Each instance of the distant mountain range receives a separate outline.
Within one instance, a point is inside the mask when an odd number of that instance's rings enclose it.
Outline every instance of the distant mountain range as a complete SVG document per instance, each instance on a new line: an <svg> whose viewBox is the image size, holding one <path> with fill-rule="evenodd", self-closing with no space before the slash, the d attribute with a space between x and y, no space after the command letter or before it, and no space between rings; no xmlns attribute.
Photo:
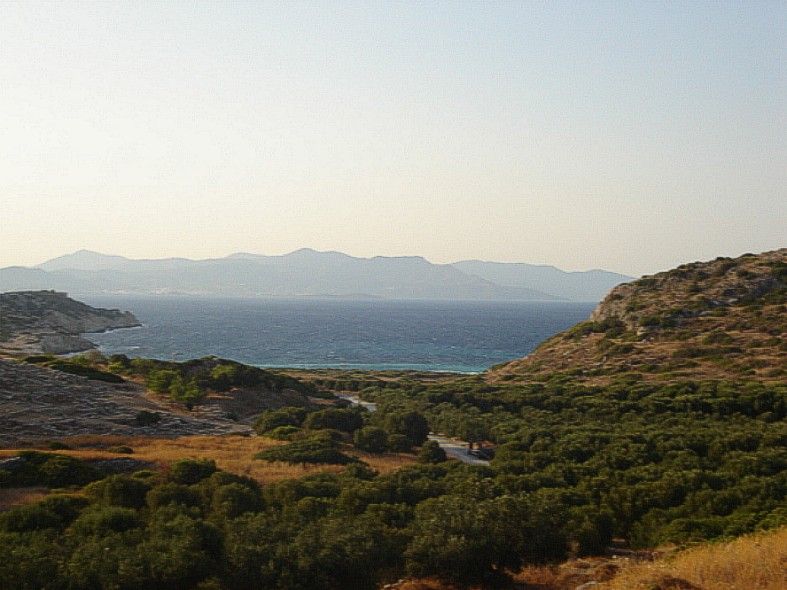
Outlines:
<svg viewBox="0 0 787 590"><path fill-rule="evenodd" d="M47 261L35 267L12 266L0 269L0 291L50 289L77 294L113 293L256 297L322 297L451 300L546 301L598 301L615 285L630 281L632 277L601 270L566 272L551 266L473 261L464 261L453 264L434 264L421 257L388 257L358 258L338 252L321 252L310 249L301 249L288 254L275 256L240 253L217 259L194 260L179 258L138 260L83 250Z"/></svg>

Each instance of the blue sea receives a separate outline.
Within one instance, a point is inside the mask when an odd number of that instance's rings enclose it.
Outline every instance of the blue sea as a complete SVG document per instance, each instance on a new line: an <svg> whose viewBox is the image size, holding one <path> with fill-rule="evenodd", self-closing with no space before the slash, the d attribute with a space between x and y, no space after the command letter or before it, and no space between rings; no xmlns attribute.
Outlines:
<svg viewBox="0 0 787 590"><path fill-rule="evenodd" d="M104 353L174 360L180 360L215 355L262 367L326 368L466 372L479 372L495 364L524 356L548 337L588 317L595 304L587 303L370 301L311 299L215 299L177 297L81 296L81 300L95 306L131 310L144 327L87 335Z"/></svg>

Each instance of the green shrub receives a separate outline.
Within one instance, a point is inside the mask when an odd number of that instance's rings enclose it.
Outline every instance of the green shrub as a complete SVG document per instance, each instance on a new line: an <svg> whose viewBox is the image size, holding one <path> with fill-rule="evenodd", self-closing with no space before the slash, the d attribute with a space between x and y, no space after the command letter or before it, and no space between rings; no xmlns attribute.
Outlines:
<svg viewBox="0 0 787 590"><path fill-rule="evenodd" d="M169 505L178 505L188 507L201 507L202 500L198 492L194 490L189 486L176 483L165 483L154 487L146 494L146 503L151 509L156 510Z"/></svg>
<svg viewBox="0 0 787 590"><path fill-rule="evenodd" d="M95 501L104 505L134 508L142 508L146 502L146 495L152 487L142 479L125 475L113 475L85 486L84 493Z"/></svg>
<svg viewBox="0 0 787 590"><path fill-rule="evenodd" d="M387 447L387 432L381 428L373 426L368 426L357 430L354 434L354 445L361 450L373 453L382 453L386 451Z"/></svg>
<svg viewBox="0 0 787 590"><path fill-rule="evenodd" d="M407 436L396 433L387 435L387 445L389 450L395 452L409 452L412 448L411 443Z"/></svg>
<svg viewBox="0 0 787 590"><path fill-rule="evenodd" d="M307 413L305 409L300 407L285 407L274 410L269 410L261 413L254 424L255 431L259 434L265 434L279 427L285 426L300 427L304 420Z"/></svg>
<svg viewBox="0 0 787 590"><path fill-rule="evenodd" d="M305 428L314 430L319 429L330 429L337 430L348 433L352 433L363 426L363 418L359 410L354 408L343 409L329 408L308 414L303 424Z"/></svg>
<svg viewBox="0 0 787 590"><path fill-rule="evenodd" d="M0 513L0 531L14 532L18 533L36 531L48 529L60 529L63 525L63 519L52 510L40 505L30 505L14 508L4 513Z"/></svg>
<svg viewBox="0 0 787 590"><path fill-rule="evenodd" d="M227 518L235 518L247 512L254 512L259 511L262 507L261 495L247 486L239 483L230 483L219 487L213 492L211 503L211 508L214 513L218 513Z"/></svg>
<svg viewBox="0 0 787 590"><path fill-rule="evenodd" d="M429 425L425 417L417 411L410 411L408 412L393 412L386 415L384 421L384 427L386 431L392 434L400 434L406 436L411 446L419 446L426 441L429 431Z"/></svg>
<svg viewBox="0 0 787 590"><path fill-rule="evenodd" d="M170 471L169 476L172 481L183 484L194 484L212 475L216 470L216 466L215 461L211 460L193 459L186 459L173 462Z"/></svg>
<svg viewBox="0 0 787 590"><path fill-rule="evenodd" d="M106 506L83 512L71 525L71 530L74 535L84 537L92 535L104 536L113 533L120 533L143 526L143 521L135 510L116 506Z"/></svg>
<svg viewBox="0 0 787 590"><path fill-rule="evenodd" d="M289 440L295 435L303 431L299 427L295 426L288 425L286 426L279 426L271 430L264 433L264 435L277 440Z"/></svg>
<svg viewBox="0 0 787 590"><path fill-rule="evenodd" d="M159 393L168 393L171 385L177 378L181 378L179 372L171 369L158 369L152 370L147 374L146 386L153 391Z"/></svg>
<svg viewBox="0 0 787 590"><path fill-rule="evenodd" d="M425 443L420 450L417 456L418 463L424 463L431 464L443 462L447 460L447 456L445 452L436 441L429 440Z"/></svg>
<svg viewBox="0 0 787 590"><path fill-rule="evenodd" d="M270 461L281 461L291 463L312 463L345 464L354 460L339 451L338 444L326 436L311 436L301 440L297 440L291 443L262 451L256 454L255 458Z"/></svg>

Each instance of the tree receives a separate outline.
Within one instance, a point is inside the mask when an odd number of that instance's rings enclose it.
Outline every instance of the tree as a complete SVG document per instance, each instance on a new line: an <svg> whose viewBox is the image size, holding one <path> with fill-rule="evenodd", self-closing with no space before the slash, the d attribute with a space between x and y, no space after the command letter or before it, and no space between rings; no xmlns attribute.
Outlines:
<svg viewBox="0 0 787 590"><path fill-rule="evenodd" d="M373 453L383 453L387 448L387 433L381 428L373 426L367 426L356 431L354 435L354 444L358 449Z"/></svg>
<svg viewBox="0 0 787 590"><path fill-rule="evenodd" d="M194 484L202 480L211 476L217 470L215 461L203 459L184 459L176 462L172 465L170 473L170 479L176 483L187 484Z"/></svg>
<svg viewBox="0 0 787 590"><path fill-rule="evenodd" d="M439 463L447 460L447 456L445 452L436 441L429 440L424 444L418 454L418 462L423 463Z"/></svg>
<svg viewBox="0 0 787 590"><path fill-rule="evenodd" d="M400 434L406 436L412 446L419 446L426 441L429 433L429 426L425 417L421 414L415 411L407 412L393 412L385 417L384 428L390 433Z"/></svg>
<svg viewBox="0 0 787 590"><path fill-rule="evenodd" d="M304 422L304 426L309 429L334 429L344 432L351 433L363 426L363 417L359 410L355 409L343 409L330 408L309 414Z"/></svg>
<svg viewBox="0 0 787 590"><path fill-rule="evenodd" d="M434 575L461 583L493 581L506 570L518 570L525 562L538 562L561 558L565 555L565 540L555 519L532 506L525 499L503 496L479 502L470 502L463 496L447 495L422 501L417 507L413 526L414 536L405 553L408 571L411 575L422 576Z"/></svg>

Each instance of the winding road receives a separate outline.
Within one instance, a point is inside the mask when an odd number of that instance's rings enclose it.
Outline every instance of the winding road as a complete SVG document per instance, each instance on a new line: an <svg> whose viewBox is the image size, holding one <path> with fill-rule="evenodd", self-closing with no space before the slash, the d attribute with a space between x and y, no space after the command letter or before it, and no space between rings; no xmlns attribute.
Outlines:
<svg viewBox="0 0 787 590"><path fill-rule="evenodd" d="M436 441L445 452L448 457L455 459L467 464L481 466L487 466L491 463L487 460L468 454L468 443L457 439L454 439L441 435L430 433L427 439ZM356 396L350 395L338 395L336 396L348 401L353 404L361 406L373 413L377 408L375 403L361 400Z"/></svg>

